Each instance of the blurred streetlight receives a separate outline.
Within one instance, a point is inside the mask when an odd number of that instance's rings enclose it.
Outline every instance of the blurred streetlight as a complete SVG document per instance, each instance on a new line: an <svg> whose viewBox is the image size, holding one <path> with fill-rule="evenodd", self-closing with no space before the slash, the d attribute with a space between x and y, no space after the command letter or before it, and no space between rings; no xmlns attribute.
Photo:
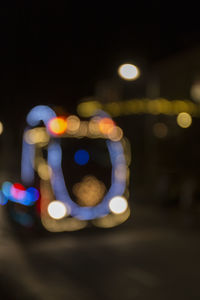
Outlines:
<svg viewBox="0 0 200 300"><path fill-rule="evenodd" d="M137 79L140 75L140 70L135 65L131 64L130 64L126 63L128 64L123 64L119 66L118 71L119 76L123 79L125 80L132 81Z"/></svg>

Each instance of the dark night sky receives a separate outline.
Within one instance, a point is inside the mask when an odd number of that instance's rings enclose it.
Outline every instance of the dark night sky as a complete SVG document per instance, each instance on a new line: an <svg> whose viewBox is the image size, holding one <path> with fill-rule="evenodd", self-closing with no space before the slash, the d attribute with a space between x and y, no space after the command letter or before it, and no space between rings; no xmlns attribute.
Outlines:
<svg viewBox="0 0 200 300"><path fill-rule="evenodd" d="M18 5L3 4L0 11L1 23L0 34L1 32L0 60L1 70L0 93L2 106L9 109L11 100L18 113L28 109L36 104L63 104L68 110L72 109L81 98L92 95L97 81L106 78L112 78L116 72L118 64L127 60L131 60L146 68L156 61L199 42L199 26L192 25L185 21L174 23L170 15L161 13L160 2L155 1L148 4L140 2L140 5L132 5L124 3L112 5L107 3L92 7L85 4L74 3L72 7L61 2L46 2L25 2Z"/></svg>

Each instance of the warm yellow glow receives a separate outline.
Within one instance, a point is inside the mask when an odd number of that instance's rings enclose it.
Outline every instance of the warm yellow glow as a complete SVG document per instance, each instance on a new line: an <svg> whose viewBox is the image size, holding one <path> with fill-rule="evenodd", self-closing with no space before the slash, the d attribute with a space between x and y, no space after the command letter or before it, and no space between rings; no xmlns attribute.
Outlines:
<svg viewBox="0 0 200 300"><path fill-rule="evenodd" d="M112 198L109 203L109 207L112 213L113 212L115 214L120 214L125 212L128 206L128 202L127 201L124 197L120 196L116 196Z"/></svg>
<svg viewBox="0 0 200 300"><path fill-rule="evenodd" d="M56 134L62 134L66 131L67 127L67 120L61 117L56 117L52 119L51 119L48 124L48 127L51 133Z"/></svg>
<svg viewBox="0 0 200 300"><path fill-rule="evenodd" d="M167 126L163 123L159 122L159 123L154 124L153 128L153 132L155 136L159 138L163 138L167 136L168 130Z"/></svg>
<svg viewBox="0 0 200 300"><path fill-rule="evenodd" d="M124 213L118 214L110 214L104 217L97 219L96 219L92 221L94 225L99 227L108 228L114 227L124 222L128 219L130 215L130 211L129 206Z"/></svg>
<svg viewBox="0 0 200 300"><path fill-rule="evenodd" d="M28 144L44 143L48 143L49 139L49 135L47 133L45 128L36 128L26 131L25 135L24 136L25 139Z"/></svg>
<svg viewBox="0 0 200 300"><path fill-rule="evenodd" d="M75 185L73 188L73 192L76 197L77 197L78 201L79 204L83 206L94 206L98 204L101 200L102 199L106 189L104 184L94 176L85 176L82 181L76 184Z"/></svg>
<svg viewBox="0 0 200 300"><path fill-rule="evenodd" d="M50 166L47 165L49 164L43 163L39 163L38 168L38 173L40 177L44 180L48 180L50 179L52 174L52 170Z"/></svg>
<svg viewBox="0 0 200 300"><path fill-rule="evenodd" d="M3 130L3 125L1 121L0 123L0 136L2 134Z"/></svg>
<svg viewBox="0 0 200 300"><path fill-rule="evenodd" d="M79 104L77 108L77 111L79 115L85 117L89 117L93 115L96 111L97 109L101 109L101 104L97 101L87 101L89 102L84 102Z"/></svg>
<svg viewBox="0 0 200 300"><path fill-rule="evenodd" d="M109 118L102 118L99 123L99 128L100 132L106 135L108 135L115 126L115 124L113 120Z"/></svg>
<svg viewBox="0 0 200 300"><path fill-rule="evenodd" d="M120 77L126 80L135 80L139 77L140 73L139 69L134 65L132 64L124 64L120 66L118 70L118 73Z"/></svg>
<svg viewBox="0 0 200 300"><path fill-rule="evenodd" d="M192 118L190 114L185 112L182 112L178 114L177 118L177 122L180 127L184 128L188 128L192 123Z"/></svg>
<svg viewBox="0 0 200 300"><path fill-rule="evenodd" d="M108 137L113 141L119 141L121 140L123 136L123 132L121 128L117 126L114 126L108 133Z"/></svg>
<svg viewBox="0 0 200 300"><path fill-rule="evenodd" d="M67 120L67 128L68 132L74 134L72 133L76 133L79 129L80 125L80 120L77 116L73 115L72 115L68 117Z"/></svg>
<svg viewBox="0 0 200 300"><path fill-rule="evenodd" d="M63 202L59 201L52 201L48 206L48 212L49 216L56 220L61 219L66 216L67 212L66 206L65 206Z"/></svg>
<svg viewBox="0 0 200 300"><path fill-rule="evenodd" d="M99 123L100 119L99 117L96 117L92 118L89 122L88 127L90 135L93 137L100 135Z"/></svg>

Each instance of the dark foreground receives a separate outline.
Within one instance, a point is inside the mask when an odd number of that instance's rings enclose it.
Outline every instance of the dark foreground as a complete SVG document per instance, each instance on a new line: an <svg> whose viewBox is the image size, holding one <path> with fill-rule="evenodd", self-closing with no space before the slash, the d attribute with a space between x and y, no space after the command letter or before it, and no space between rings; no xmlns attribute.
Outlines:
<svg viewBox="0 0 200 300"><path fill-rule="evenodd" d="M99 299L110 300L114 299L159 300L179 299L183 300L200 299L199 277L200 271L200 214L182 212L175 210L168 210L136 206L132 216L127 222L117 228L104 230L89 229L74 233L58 234L52 234L42 237L20 241L1 215L0 230L0 299L50 299L91 300Z"/></svg>

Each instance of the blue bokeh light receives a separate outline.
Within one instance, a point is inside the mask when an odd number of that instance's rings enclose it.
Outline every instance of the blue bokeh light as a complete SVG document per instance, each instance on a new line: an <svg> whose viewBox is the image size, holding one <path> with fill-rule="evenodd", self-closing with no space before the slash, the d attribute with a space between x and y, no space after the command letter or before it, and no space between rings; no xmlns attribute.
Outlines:
<svg viewBox="0 0 200 300"><path fill-rule="evenodd" d="M89 154L86 150L82 149L78 150L77 150L74 156L74 159L76 163L80 165L84 165L88 163L89 159Z"/></svg>

